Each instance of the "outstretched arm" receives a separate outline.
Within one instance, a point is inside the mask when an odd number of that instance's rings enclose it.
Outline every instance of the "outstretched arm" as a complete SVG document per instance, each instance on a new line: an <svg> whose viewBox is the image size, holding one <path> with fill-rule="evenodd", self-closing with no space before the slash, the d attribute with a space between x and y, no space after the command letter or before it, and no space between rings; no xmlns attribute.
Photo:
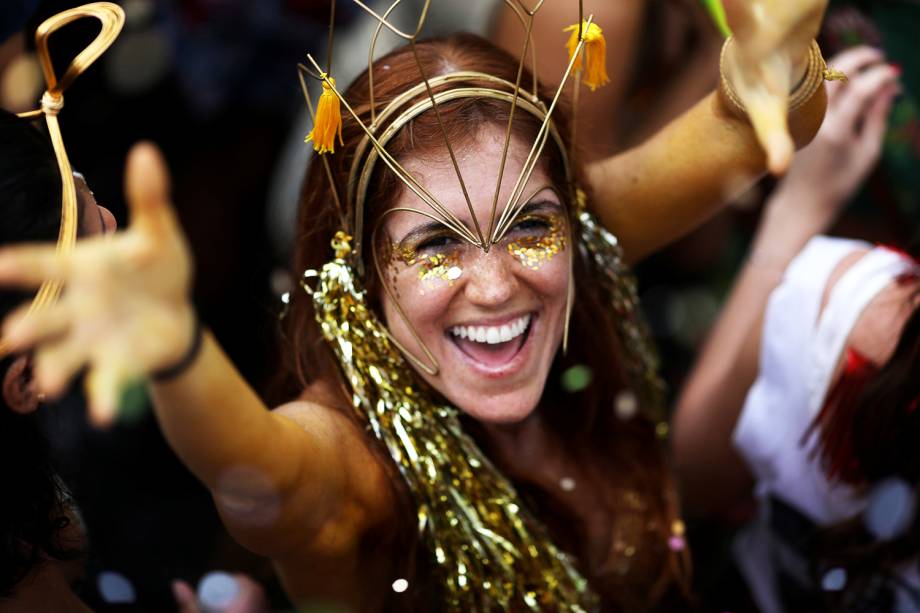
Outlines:
<svg viewBox="0 0 920 613"><path fill-rule="evenodd" d="M132 220L130 228L122 233L80 240L72 253L59 255L52 246L23 246L0 251L0 284L33 287L50 278L64 283L66 291L58 303L30 315L21 311L11 316L4 326L4 336L18 351L34 348L38 387L50 395L61 393L75 374L87 367L87 395L93 420L103 425L114 419L121 390L132 380L142 379L180 361L194 344L195 316L189 298L192 262L168 196L168 175L159 153L152 145L139 145L130 154L126 181ZM293 547L303 548L332 522L376 472L365 465L365 479L356 485L345 478L353 464L367 464L359 445L350 444L357 435L336 419L335 412L301 402L271 413L237 372L211 335L205 331L200 349L187 369L168 380L150 383L156 415L171 446L187 466L210 488L229 527L247 546L268 556L282 555Z"/></svg>
<svg viewBox="0 0 920 613"><path fill-rule="evenodd" d="M673 442L678 474L687 507L704 513L727 508L749 491L752 477L731 444L732 435L749 389L758 374L763 318L769 296L782 279L786 267L812 237L828 229L839 210L861 184L878 159L890 104L897 91L896 70L883 63L880 51L865 47L845 52L836 58L837 64L854 76L848 85L832 84L827 120L813 143L801 152L786 177L768 201L749 256L681 394L674 417Z"/></svg>
<svg viewBox="0 0 920 613"><path fill-rule="evenodd" d="M827 4L826 0L804 0L792 3L785 0L736 0L725 3L736 39L725 57L725 75L748 111L745 116L735 110L720 91L710 95L641 146L593 165L590 170L596 211L602 222L620 237L626 256L634 263L696 227L734 196L741 194L768 169L779 175L789 166L794 148L808 143L821 125L826 103L823 87L803 106L787 118L788 95L805 71L804 63Z"/></svg>

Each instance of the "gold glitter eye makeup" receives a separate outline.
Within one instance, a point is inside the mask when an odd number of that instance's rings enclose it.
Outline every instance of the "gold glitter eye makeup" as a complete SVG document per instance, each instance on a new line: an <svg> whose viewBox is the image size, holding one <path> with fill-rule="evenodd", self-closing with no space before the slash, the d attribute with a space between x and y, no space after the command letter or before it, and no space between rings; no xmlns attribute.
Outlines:
<svg viewBox="0 0 920 613"><path fill-rule="evenodd" d="M417 249L410 247L404 247L394 243L393 248L394 257L408 266L419 266L418 276L421 281L430 281L441 280L451 284L462 276L463 272L461 265L460 250L456 249L428 254L420 254Z"/></svg>
<svg viewBox="0 0 920 613"><path fill-rule="evenodd" d="M523 218L516 224L511 233L513 237L507 246L507 251L524 266L532 270L538 270L555 256L565 250L566 244L565 222L562 215L555 214L543 216L536 215Z"/></svg>

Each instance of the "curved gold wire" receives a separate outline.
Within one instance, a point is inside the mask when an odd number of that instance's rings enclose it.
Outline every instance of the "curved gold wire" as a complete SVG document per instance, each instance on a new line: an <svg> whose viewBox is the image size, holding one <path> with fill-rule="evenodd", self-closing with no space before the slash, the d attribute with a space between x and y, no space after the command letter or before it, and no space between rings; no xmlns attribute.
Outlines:
<svg viewBox="0 0 920 613"><path fill-rule="evenodd" d="M371 247L372 257L378 278L387 295L395 307L397 313L408 329L415 342L422 350L430 363L426 363L396 339L389 328L389 324L381 325L388 338L399 350L406 357L423 371L433 377L438 375L440 371L440 365L430 349L418 333L415 327L409 319L397 297L389 285L381 267L377 251L373 246L377 244L377 238L383 219L388 215L394 213L399 209L389 209L381 218L381 222L373 230L371 240Z"/></svg>
<svg viewBox="0 0 920 613"><path fill-rule="evenodd" d="M403 32L394 26L386 19L377 13L360 0L351 0L357 5L397 36L407 41L411 41L419 35L424 26L430 6L432 0L425 0L414 33L410 34Z"/></svg>
<svg viewBox="0 0 920 613"><path fill-rule="evenodd" d="M523 0L504 0L505 4L511 8L516 14L527 31L527 26L524 15L530 18L531 22L543 5L546 0L540 0L529 9L525 6ZM529 43L531 51L532 91L534 96L538 96L539 72L537 61L537 49L533 38L532 27L529 37L530 41Z"/></svg>
<svg viewBox="0 0 920 613"><path fill-rule="evenodd" d="M376 125L376 116L374 88L373 67L375 52L379 36L384 26L383 21L379 21L373 34L368 54L368 66L369 96L371 119L371 129L373 130ZM395 0L382 17L385 21L389 16L398 6L403 0Z"/></svg>
<svg viewBox="0 0 920 613"><path fill-rule="evenodd" d="M78 208L73 173L65 148L57 116L64 104L63 95L66 89L108 49L118 36L124 24L125 16L123 10L117 5L106 2L96 2L64 11L51 17L38 26L35 35L36 49L47 86L38 110L20 113L19 117L30 119L44 115L48 131L61 176L62 190L61 222L57 243L57 251L62 254L71 251L76 242L78 226ZM52 34L67 25L82 18L95 18L101 22L101 29L96 38L70 62L59 80L48 49L48 40ZM52 304L59 298L63 285L59 280L48 280L41 285L28 310L29 315ZM10 350L9 343L0 338L0 357L7 355Z"/></svg>

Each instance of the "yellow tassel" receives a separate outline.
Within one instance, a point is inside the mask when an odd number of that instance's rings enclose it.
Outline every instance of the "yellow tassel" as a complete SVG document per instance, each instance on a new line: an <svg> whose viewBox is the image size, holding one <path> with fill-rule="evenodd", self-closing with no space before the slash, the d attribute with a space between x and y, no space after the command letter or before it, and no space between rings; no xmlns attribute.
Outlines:
<svg viewBox="0 0 920 613"><path fill-rule="evenodd" d="M584 22L582 26L583 37L585 42L584 53L586 67L583 77L583 82L593 91L610 81L606 71L606 42L601 28L593 23ZM564 32L572 32L567 44L570 61L579 43L579 28L577 24L565 28ZM582 59L580 55L575 61L572 69L576 71L582 67Z"/></svg>
<svg viewBox="0 0 920 613"><path fill-rule="evenodd" d="M321 154L327 153L334 153L335 139L337 134L340 144L344 144L342 140L342 121L339 98L332 89L335 85L335 80L330 76L327 82L323 80L323 92L320 97L317 105L314 126L309 135L305 138L305 142L313 141L314 150Z"/></svg>

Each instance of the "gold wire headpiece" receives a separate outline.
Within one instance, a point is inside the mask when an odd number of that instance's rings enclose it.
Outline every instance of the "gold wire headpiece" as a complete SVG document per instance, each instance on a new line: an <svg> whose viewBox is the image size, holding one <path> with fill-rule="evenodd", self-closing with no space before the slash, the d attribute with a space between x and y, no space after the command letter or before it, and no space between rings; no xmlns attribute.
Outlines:
<svg viewBox="0 0 920 613"><path fill-rule="evenodd" d="M513 10L525 29L524 44L520 57L515 84L481 73L461 71L430 77L426 73L418 54L417 41L428 15L432 0L425 0L414 32L405 32L396 27L387 19L403 0L395 0L381 16L360 0L352 1L378 22L369 50L368 67L371 121L369 125L362 120L337 88L331 74L332 35L327 50L327 65L324 71L311 55L306 56L313 69L302 64L298 66L311 117L318 122L303 79L305 74L324 84L324 97L328 93L335 96L365 133L352 166L347 201L349 211L341 210L342 198L332 181L328 161L323 161L341 215L350 222L347 226L355 241L354 254L360 266L363 230L363 214L367 184L378 160L382 160L407 188L429 207L430 211L411 210L441 222L463 240L486 251L503 237L525 203L521 201L523 189L535 169L549 134L562 152L570 182L570 153L552 123L552 114L571 75L580 81L581 56L586 45L585 33L598 31L591 16L584 20L582 0L578 5L577 43L570 50L570 60L553 98L548 107L537 95L536 51L532 35L534 18L543 5L541 0L528 9L521 0L503 0ZM475 213L454 150L440 117L439 104L458 99L471 97L504 100L511 104L488 227L485 233ZM471 229L451 212L386 150L386 144L399 130L421 114L434 110L448 154L474 225ZM422 82L395 98L378 114L375 105L373 66L376 44L383 27L408 43ZM532 114L541 121L541 127L507 201L498 214L498 201L509 149L514 115L519 108ZM522 89L521 82L528 51L533 65L532 93ZM428 96L407 109L402 108L423 94ZM452 84L459 85L435 94L437 87ZM384 121L395 115L395 119L387 126ZM464 83L477 83L473 86L458 87ZM335 12L333 0L332 21Z"/></svg>
<svg viewBox="0 0 920 613"><path fill-rule="evenodd" d="M62 253L72 250L77 238L78 224L78 209L73 173L63 141L57 117L64 105L64 93L74 80L94 63L114 42L124 25L125 15L120 6L107 2L96 2L67 10L52 16L39 25L35 33L36 49L41 65L47 87L41 99L41 108L18 114L23 118L37 118L43 114L61 175L62 187L61 223L57 243L57 250ZM94 40L73 59L59 79L55 70L48 47L49 36L74 21L88 17L98 19L101 23L101 30ZM50 279L41 285L29 308L29 314L55 303L60 294L63 283ZM5 340L0 339L0 358L9 353L9 347Z"/></svg>

